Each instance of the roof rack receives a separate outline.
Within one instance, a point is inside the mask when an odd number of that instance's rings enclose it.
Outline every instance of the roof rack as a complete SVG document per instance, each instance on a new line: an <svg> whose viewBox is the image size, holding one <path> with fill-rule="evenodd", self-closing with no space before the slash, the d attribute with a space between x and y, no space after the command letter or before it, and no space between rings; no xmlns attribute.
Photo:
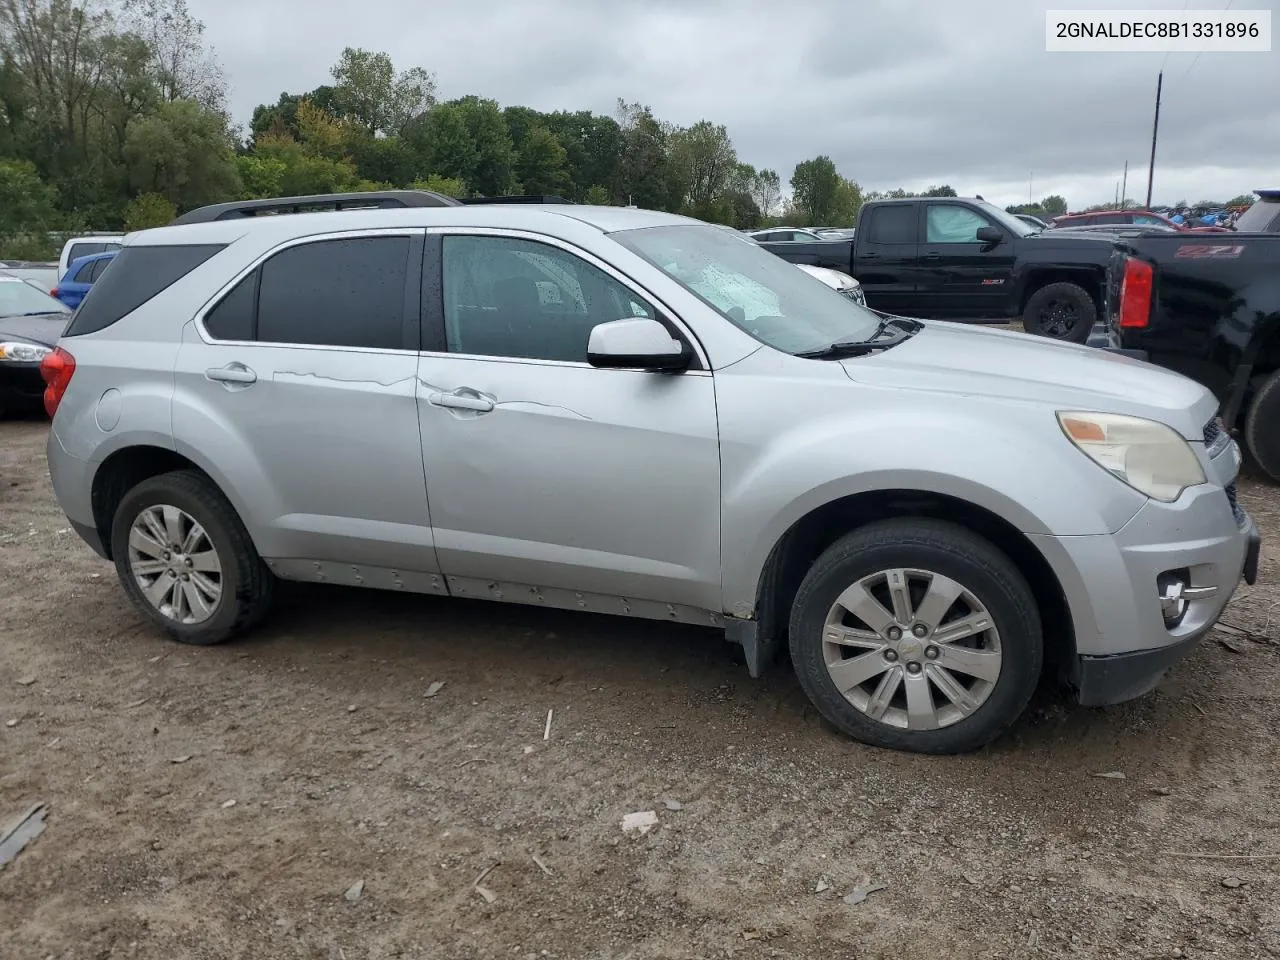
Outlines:
<svg viewBox="0 0 1280 960"><path fill-rule="evenodd" d="M181 225L247 218L265 215L349 209L384 209L459 206L459 201L445 195L423 190L389 190L234 201L200 207L175 218L169 225Z"/></svg>
<svg viewBox="0 0 1280 960"><path fill-rule="evenodd" d="M534 203L551 204L572 204L573 202L565 198L555 195L505 195L507 196L485 197L461 198L460 202L465 205L482 204Z"/></svg>

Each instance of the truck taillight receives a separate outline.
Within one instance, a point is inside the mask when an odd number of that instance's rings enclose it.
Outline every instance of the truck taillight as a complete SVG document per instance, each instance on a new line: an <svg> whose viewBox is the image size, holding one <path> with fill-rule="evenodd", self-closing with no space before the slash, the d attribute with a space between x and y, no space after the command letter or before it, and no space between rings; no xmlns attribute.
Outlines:
<svg viewBox="0 0 1280 960"><path fill-rule="evenodd" d="M40 372L46 386L43 397L44 406L48 415L52 418L64 395L74 373L76 364L73 356L61 347L57 347L44 357L40 365Z"/></svg>
<svg viewBox="0 0 1280 960"><path fill-rule="evenodd" d="M1133 258L1127 258L1120 293L1119 327L1124 328L1143 328L1148 327L1151 303L1153 282L1153 268L1149 263Z"/></svg>

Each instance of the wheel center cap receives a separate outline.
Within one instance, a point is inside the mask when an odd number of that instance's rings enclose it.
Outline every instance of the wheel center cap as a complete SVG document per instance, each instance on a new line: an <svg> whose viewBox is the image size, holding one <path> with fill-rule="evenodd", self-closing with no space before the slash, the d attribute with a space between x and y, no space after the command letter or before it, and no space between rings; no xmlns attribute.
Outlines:
<svg viewBox="0 0 1280 960"><path fill-rule="evenodd" d="M897 649L900 655L904 660L911 661L917 661L922 658L926 644L921 640L911 636L907 636L897 645Z"/></svg>

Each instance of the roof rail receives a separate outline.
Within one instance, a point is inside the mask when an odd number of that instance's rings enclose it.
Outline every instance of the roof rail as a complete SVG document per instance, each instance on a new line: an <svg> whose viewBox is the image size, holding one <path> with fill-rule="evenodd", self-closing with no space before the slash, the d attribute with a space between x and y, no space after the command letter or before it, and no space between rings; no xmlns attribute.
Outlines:
<svg viewBox="0 0 1280 960"><path fill-rule="evenodd" d="M534 203L553 204L573 204L569 199L554 195L505 195L507 196L485 197L461 198L460 202L466 205L481 204Z"/></svg>
<svg viewBox="0 0 1280 960"><path fill-rule="evenodd" d="M459 201L441 194L423 190L389 190L233 201L205 206L190 211L172 220L170 225L181 225L247 218L264 215L351 209L384 209L459 206Z"/></svg>

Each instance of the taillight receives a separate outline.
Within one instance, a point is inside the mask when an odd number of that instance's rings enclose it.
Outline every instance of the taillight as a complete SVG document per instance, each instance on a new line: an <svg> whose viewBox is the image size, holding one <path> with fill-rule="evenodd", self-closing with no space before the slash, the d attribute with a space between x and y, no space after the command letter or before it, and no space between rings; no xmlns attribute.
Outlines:
<svg viewBox="0 0 1280 960"><path fill-rule="evenodd" d="M74 373L76 364L73 356L61 347L57 347L44 357L40 365L40 373L46 384L44 395L44 406L48 415L52 418L66 391Z"/></svg>
<svg viewBox="0 0 1280 960"><path fill-rule="evenodd" d="M57 298L59 292L57 286L49 291L49 295L54 298Z"/></svg>
<svg viewBox="0 0 1280 960"><path fill-rule="evenodd" d="M1148 327L1153 283L1153 268L1149 263L1133 258L1127 258L1125 264L1124 273L1120 293L1119 327L1124 328L1143 328Z"/></svg>

